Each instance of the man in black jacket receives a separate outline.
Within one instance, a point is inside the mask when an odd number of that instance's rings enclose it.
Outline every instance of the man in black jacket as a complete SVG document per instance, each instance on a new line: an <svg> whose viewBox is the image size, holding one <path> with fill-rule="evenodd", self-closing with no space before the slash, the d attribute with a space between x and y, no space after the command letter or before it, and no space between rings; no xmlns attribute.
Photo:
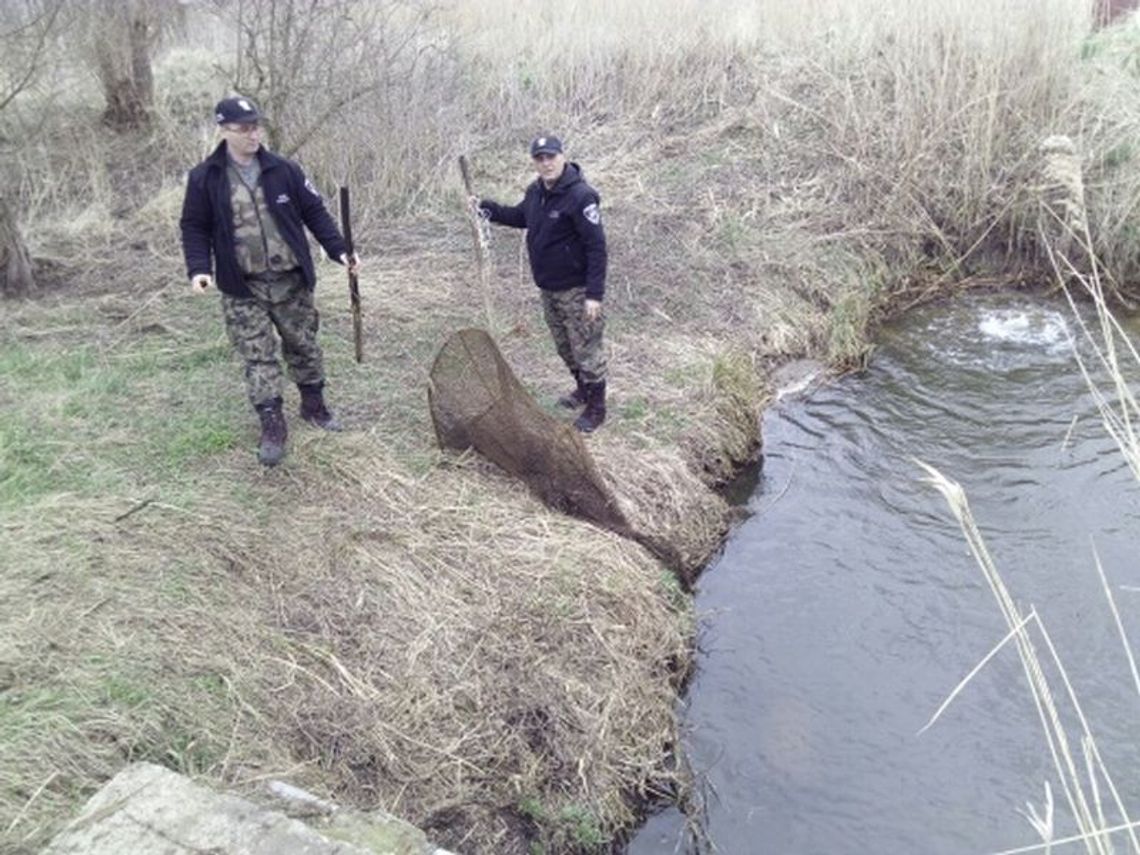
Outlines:
<svg viewBox="0 0 1140 855"><path fill-rule="evenodd" d="M301 397L300 415L306 421L328 431L342 428L325 404L323 358L317 339L319 316L314 303L315 268L304 230L307 226L330 257L356 269L359 260L347 258L346 245L319 194L296 163L271 153L261 145L261 117L254 103L240 96L219 101L214 114L223 139L214 152L190 172L180 221L184 256L193 292L202 294L215 284L221 293L226 328L234 348L244 361L247 393L261 420L259 460L272 467L284 457L287 428L282 409L283 378L277 352L278 337L291 379L298 385Z"/></svg>
<svg viewBox="0 0 1140 855"><path fill-rule="evenodd" d="M558 402L571 409L586 405L574 427L589 434L605 420L607 363L603 346L604 317L602 302L604 297L607 255L598 194L585 180L579 165L565 160L561 140L548 134L533 139L529 149L538 177L527 189L520 204L508 207L489 200L470 199L471 205L494 222L527 230L526 242L533 277L540 290L545 318L559 354L576 380L576 388Z"/></svg>

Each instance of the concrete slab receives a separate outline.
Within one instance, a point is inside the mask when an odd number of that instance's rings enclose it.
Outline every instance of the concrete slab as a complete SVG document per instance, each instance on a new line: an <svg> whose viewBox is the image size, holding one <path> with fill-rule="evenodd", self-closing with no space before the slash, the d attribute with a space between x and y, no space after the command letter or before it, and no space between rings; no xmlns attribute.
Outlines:
<svg viewBox="0 0 1140 855"><path fill-rule="evenodd" d="M292 787L293 799L319 806L312 825L234 795L218 793L165 768L147 763L137 763L125 768L94 795L77 818L53 840L43 855L203 855L437 855L450 855L430 844L423 833L412 825L387 815L340 810Z"/></svg>

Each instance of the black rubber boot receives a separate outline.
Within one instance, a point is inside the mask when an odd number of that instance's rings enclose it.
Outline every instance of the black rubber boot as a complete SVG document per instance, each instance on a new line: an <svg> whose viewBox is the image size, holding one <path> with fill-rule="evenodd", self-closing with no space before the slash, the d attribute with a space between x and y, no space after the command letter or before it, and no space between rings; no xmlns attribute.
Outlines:
<svg viewBox="0 0 1140 855"><path fill-rule="evenodd" d="M574 425L580 432L591 433L604 422L606 415L606 381L602 381L595 383L589 383L585 384L586 407L582 414L575 420Z"/></svg>
<svg viewBox="0 0 1140 855"><path fill-rule="evenodd" d="M572 371L576 384L576 388L569 393L559 398L557 403L561 406L568 409L577 409L583 406L586 402L585 386L579 371Z"/></svg>
<svg viewBox="0 0 1140 855"><path fill-rule="evenodd" d="M259 462L266 466L275 466L284 458L286 451L287 427L282 410L282 401L279 397L256 406L261 423L262 430L259 444L258 455Z"/></svg>
<svg viewBox="0 0 1140 855"><path fill-rule="evenodd" d="M330 431L342 431L342 426L333 414L327 409L323 397L323 383L315 384L297 384L301 394L300 416L303 420L319 428Z"/></svg>

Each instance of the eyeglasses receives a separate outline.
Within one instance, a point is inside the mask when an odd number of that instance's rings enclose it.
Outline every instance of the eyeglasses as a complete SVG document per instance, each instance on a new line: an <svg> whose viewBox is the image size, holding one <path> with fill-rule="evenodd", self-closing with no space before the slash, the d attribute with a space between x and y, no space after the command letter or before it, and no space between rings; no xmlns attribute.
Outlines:
<svg viewBox="0 0 1140 855"><path fill-rule="evenodd" d="M253 123L231 124L223 125L223 129L232 133L244 135L250 135L259 131L261 128L260 123L254 122Z"/></svg>

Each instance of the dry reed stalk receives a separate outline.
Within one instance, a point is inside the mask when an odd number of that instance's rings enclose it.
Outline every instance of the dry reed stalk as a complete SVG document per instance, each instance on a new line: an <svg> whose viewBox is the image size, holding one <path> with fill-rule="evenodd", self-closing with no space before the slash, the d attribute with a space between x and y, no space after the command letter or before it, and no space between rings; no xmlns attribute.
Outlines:
<svg viewBox="0 0 1140 855"><path fill-rule="evenodd" d="M1140 481L1140 434L1136 431L1140 421L1140 408L1133 391L1125 376L1117 349L1122 346L1130 353L1136 365L1140 366L1140 359L1123 329L1107 309L1103 292L1097 285L1087 290L1096 302L1099 311L1101 339L1097 341L1078 316L1078 323L1082 328L1085 341L1092 343L1097 361L1110 377L1111 393L1106 393L1098 382L1093 379L1082 357L1074 347L1076 359L1092 395L1106 429L1117 445L1134 476Z"/></svg>
<svg viewBox="0 0 1140 855"><path fill-rule="evenodd" d="M968 544L994 595L1012 636L1016 639L1020 659L1027 678L1059 780L1088 851L1105 855L1112 852L1099 795L1098 777L1108 785L1115 807L1127 828L1134 851L1140 851L1140 844L1114 782L1098 751L1087 720L1060 658L1044 625L1035 612L1023 616L1013 601L980 535L961 486L947 478L928 464L916 461L927 474L926 480L943 494L952 512L958 520ZM1081 776L1055 700L1036 648L1027 631L1029 623L1036 626L1048 650L1049 659L1057 670L1069 703L1079 721L1081 742L1087 763L1085 777Z"/></svg>
<svg viewBox="0 0 1140 855"><path fill-rule="evenodd" d="M1023 855L1027 853L1050 852L1054 846L1067 845L1065 844L1087 842L1087 835L1079 834L1060 838L1054 838L1046 843L1024 846L995 852L994 855ZM1126 823L1100 829L1097 834L1113 834L1123 831L1129 831L1140 827L1140 823Z"/></svg>

